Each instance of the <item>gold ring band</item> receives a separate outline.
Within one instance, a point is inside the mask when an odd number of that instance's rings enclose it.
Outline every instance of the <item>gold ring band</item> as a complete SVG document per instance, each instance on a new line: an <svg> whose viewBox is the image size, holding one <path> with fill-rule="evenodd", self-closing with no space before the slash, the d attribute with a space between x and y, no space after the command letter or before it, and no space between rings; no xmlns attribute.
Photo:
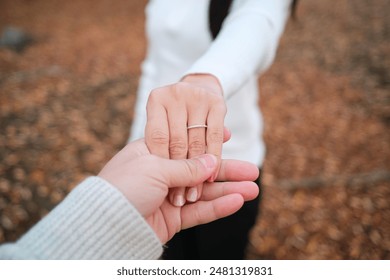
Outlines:
<svg viewBox="0 0 390 280"><path fill-rule="evenodd" d="M207 128L207 125L203 124L200 124L196 125L191 125L187 127L188 130L194 128Z"/></svg>

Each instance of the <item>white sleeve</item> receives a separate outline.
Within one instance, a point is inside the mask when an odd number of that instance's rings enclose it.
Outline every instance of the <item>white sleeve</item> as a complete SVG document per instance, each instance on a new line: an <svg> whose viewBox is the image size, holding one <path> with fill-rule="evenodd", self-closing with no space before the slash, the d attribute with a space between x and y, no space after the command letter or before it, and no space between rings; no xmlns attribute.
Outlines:
<svg viewBox="0 0 390 280"><path fill-rule="evenodd" d="M237 0L233 2L232 7L222 26L219 34L205 54L192 65L185 75L193 73L208 73L212 74L218 78L224 91L225 96L228 97L243 85L249 78L266 70L272 64L277 48L279 39L284 29L285 24L290 12L291 0Z"/></svg>
<svg viewBox="0 0 390 280"><path fill-rule="evenodd" d="M81 183L53 210L15 243L11 243L0 246L0 259L135 259L158 259L162 253L162 245L153 231L144 219L119 191L113 187L109 183L98 177L89 177Z"/></svg>

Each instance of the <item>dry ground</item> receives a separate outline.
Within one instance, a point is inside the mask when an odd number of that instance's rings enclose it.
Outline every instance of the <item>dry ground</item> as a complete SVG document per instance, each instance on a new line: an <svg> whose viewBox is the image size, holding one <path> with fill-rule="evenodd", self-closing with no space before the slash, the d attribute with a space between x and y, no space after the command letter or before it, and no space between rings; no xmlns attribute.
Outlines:
<svg viewBox="0 0 390 280"><path fill-rule="evenodd" d="M296 21L289 21L274 64L261 78L261 103L266 124L265 137L268 149L263 178L264 184L262 213L252 233L247 259L390 259L390 89L389 0L359 0L349 1L301 0ZM0 5L0 29L10 25L22 28L34 37L34 42L22 52L0 49L0 242L15 240L68 193L73 186L87 175L95 174L112 155L125 144L128 134L139 73L139 67L145 52L145 42L143 26L145 1L107 0L64 1L54 0L1 0Z"/></svg>

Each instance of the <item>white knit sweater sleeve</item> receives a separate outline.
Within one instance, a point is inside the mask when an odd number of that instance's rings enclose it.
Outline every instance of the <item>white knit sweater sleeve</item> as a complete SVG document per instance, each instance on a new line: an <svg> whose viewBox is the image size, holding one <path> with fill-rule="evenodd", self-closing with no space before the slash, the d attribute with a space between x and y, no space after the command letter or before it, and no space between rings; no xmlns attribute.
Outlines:
<svg viewBox="0 0 390 280"><path fill-rule="evenodd" d="M270 66L274 59L278 44L279 39L284 29L285 24L290 12L290 8L291 0L235 0L230 11L223 24L219 34L210 47L186 72L184 76L189 74L198 73L207 73L212 74L218 78L222 86L225 96L228 97L235 92L246 82L255 75L264 71Z"/></svg>
<svg viewBox="0 0 390 280"><path fill-rule="evenodd" d="M89 177L81 183L54 209L15 243L11 243L0 246L0 259L158 259L162 253L162 245L156 235L136 209L131 205L121 193L107 182L98 177Z"/></svg>

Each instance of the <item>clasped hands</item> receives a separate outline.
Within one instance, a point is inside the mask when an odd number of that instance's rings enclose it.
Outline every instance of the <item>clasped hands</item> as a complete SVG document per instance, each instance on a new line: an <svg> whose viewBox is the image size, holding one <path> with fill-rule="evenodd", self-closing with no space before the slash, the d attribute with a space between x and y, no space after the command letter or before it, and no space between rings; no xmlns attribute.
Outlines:
<svg viewBox="0 0 390 280"><path fill-rule="evenodd" d="M207 74L192 74L184 77L180 82L153 90L149 97L147 105L147 122L145 130L145 139L147 146L152 154L171 159L188 159L207 153L215 155L217 159L217 167L215 171L207 180L212 183L217 177L219 168L221 162L222 146L224 142L230 138L230 132L224 128L224 120L226 113L226 107L221 86L218 81L214 76ZM201 198L203 183L186 188L178 188L171 190L169 196L171 203L177 206L182 206L187 202L194 202Z"/></svg>
<svg viewBox="0 0 390 280"><path fill-rule="evenodd" d="M230 138L230 132L223 127L223 121L226 110L222 96L215 92L210 94L209 90L186 82L174 85L169 89L163 88L153 92L148 104L148 122L146 126L146 138L130 143L109 161L98 175L118 189L141 214L157 235L162 243L166 243L176 233L183 229L210 222L231 215L240 209L245 201L254 199L258 194L259 190L257 185L253 182L259 175L259 170L253 163L237 160L221 160L222 143ZM195 128L187 131L187 124L208 124L207 131L203 128ZM186 96L180 91L184 89L194 90ZM191 192L196 189L196 199L191 199ZM185 203L184 198L192 203Z"/></svg>
<svg viewBox="0 0 390 280"><path fill-rule="evenodd" d="M221 160L216 182L205 182L214 173L218 167L217 159L214 155L206 154L189 159L175 160L165 159L151 154L145 144L145 140L141 139L130 143L113 157L103 168L98 175L120 191L131 204L137 209L159 238L163 244L172 238L180 230L206 223L231 215L240 209L245 201L254 199L258 194L258 186L253 182L257 177L259 173L257 166L247 162L236 160ZM170 190L174 190L181 187L198 185L204 182L202 195L195 203L186 204L180 208L169 202L167 195Z"/></svg>

